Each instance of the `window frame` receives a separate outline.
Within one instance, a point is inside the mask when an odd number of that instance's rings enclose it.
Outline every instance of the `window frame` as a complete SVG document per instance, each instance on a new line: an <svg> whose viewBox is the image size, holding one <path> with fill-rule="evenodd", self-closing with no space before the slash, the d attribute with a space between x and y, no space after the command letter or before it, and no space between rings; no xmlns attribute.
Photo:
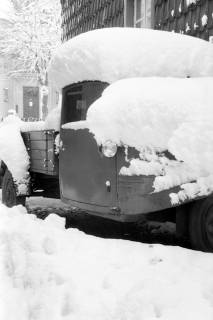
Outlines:
<svg viewBox="0 0 213 320"><path fill-rule="evenodd" d="M137 8L138 0L134 0L134 10L133 25L134 27L145 28L151 28L152 26L152 1L150 0L140 0L140 17L141 18L137 19L137 15L138 11ZM148 7L150 10L150 14L149 19L147 13L148 11ZM148 2L148 1L150 1L149 5ZM149 20L149 24L148 22ZM138 25L139 23L139 27Z"/></svg>

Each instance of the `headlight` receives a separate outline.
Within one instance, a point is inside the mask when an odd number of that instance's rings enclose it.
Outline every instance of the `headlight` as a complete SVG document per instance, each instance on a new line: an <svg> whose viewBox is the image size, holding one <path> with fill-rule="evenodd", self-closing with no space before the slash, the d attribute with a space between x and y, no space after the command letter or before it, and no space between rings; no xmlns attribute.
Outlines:
<svg viewBox="0 0 213 320"><path fill-rule="evenodd" d="M104 156L109 157L114 157L117 151L117 147L116 143L113 142L109 140L105 142L102 146L102 154L103 152Z"/></svg>

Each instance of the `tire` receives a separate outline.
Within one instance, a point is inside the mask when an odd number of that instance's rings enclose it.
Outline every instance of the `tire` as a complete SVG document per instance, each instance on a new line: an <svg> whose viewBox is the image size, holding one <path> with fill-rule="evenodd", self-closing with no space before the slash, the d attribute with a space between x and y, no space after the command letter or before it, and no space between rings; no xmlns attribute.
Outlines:
<svg viewBox="0 0 213 320"><path fill-rule="evenodd" d="M8 169L7 168L3 177L2 188L2 202L8 207L13 207L13 206L21 204L21 205L25 206L26 197L24 196L18 196L17 197L16 190L12 175Z"/></svg>
<svg viewBox="0 0 213 320"><path fill-rule="evenodd" d="M189 231L190 241L193 249L194 249L206 252L213 252L213 197L211 196L203 200L199 200L195 202L192 206L190 213L189 222Z"/></svg>

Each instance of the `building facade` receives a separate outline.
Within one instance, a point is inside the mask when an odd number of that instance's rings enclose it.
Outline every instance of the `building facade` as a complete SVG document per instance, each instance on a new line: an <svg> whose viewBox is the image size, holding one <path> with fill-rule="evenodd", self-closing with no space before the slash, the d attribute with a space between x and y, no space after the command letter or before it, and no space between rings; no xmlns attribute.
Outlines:
<svg viewBox="0 0 213 320"><path fill-rule="evenodd" d="M49 83L48 93L46 87L44 88L40 85L35 74L29 73L24 73L13 76L10 75L10 69L14 62L14 58L9 60L4 56L0 54L0 120L5 117L10 109L15 109L20 118L27 120L34 120L43 119L47 113L47 99L50 108L54 108L57 104L58 98L58 93L56 89ZM3 1L3 5L0 11L0 31L4 29L13 19L13 7L10 1L6 0L0 0Z"/></svg>
<svg viewBox="0 0 213 320"><path fill-rule="evenodd" d="M143 27L176 32L198 37L208 40L213 39L213 0L61 0L62 10L62 40L65 41L83 32L95 29L107 27Z"/></svg>
<svg viewBox="0 0 213 320"><path fill-rule="evenodd" d="M213 0L155 0L154 7L154 25L155 29L165 30L172 31L198 37L207 40L207 41L212 40L213 34Z"/></svg>
<svg viewBox="0 0 213 320"><path fill-rule="evenodd" d="M10 76L10 67L13 63L13 61L8 59L0 54L0 120L5 117L10 109L15 109L20 118L29 119L38 119L42 117L42 113L40 99L39 85L35 75L31 74L24 74L14 77ZM10 23L10 10L9 13L5 12L1 12L0 17L0 30ZM9 9L12 10L12 8Z"/></svg>
<svg viewBox="0 0 213 320"><path fill-rule="evenodd" d="M108 27L144 27L149 28L153 27L154 19L154 0L61 0L62 10L62 40L65 41L83 32L96 29Z"/></svg>

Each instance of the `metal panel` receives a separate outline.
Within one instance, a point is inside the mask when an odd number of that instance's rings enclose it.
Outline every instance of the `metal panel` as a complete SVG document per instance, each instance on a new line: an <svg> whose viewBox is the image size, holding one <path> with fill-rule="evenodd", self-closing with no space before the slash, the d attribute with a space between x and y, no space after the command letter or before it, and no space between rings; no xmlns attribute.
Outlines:
<svg viewBox="0 0 213 320"><path fill-rule="evenodd" d="M60 186L62 197L68 199L90 204L104 206L110 206L108 207L116 206L117 200L116 169L116 162L115 158L106 158L100 153L97 145L92 135L88 131L87 129L81 130L62 129L61 134L64 151L61 151L60 156ZM111 185L111 189L108 191L106 184L108 180Z"/></svg>
<svg viewBox="0 0 213 320"><path fill-rule="evenodd" d="M101 153L93 136L87 129L82 130L62 129L60 134L63 144L63 149L60 153L60 187L63 198L97 206L107 207L116 206L117 200L116 169L116 162L115 158L107 158ZM77 118L75 110L78 106L79 92L76 91L76 100L74 96L70 99L69 93L74 91L76 85L64 89L63 98L62 123L84 119L85 113L79 113ZM98 98L107 84L93 81L82 83L81 99L85 101L86 111L92 102ZM107 187L106 182L109 181L111 185L110 191Z"/></svg>
<svg viewBox="0 0 213 320"><path fill-rule="evenodd" d="M172 192L178 191L181 189L179 187L161 192L153 193L153 184L155 177L152 175L147 176L143 175L137 176L125 176L119 175L120 169L124 166L128 167L130 165L126 160L126 156L124 148L119 148L117 154L117 167L118 179L117 183L118 187L118 205L121 210L121 214L126 215L134 215L145 214L151 212L162 210L168 208L172 206L169 195ZM139 158L139 152L133 148L128 148L128 159ZM168 152L167 156L170 158L171 155Z"/></svg>

